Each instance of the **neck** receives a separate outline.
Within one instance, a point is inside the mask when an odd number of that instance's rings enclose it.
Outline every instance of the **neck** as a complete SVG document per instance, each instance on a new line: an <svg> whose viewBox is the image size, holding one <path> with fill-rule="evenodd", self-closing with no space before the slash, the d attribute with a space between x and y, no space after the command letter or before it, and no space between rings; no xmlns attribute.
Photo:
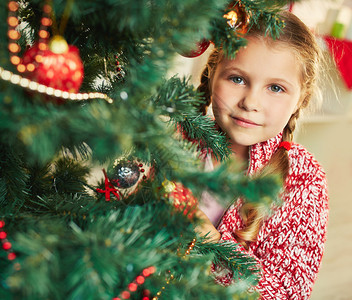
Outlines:
<svg viewBox="0 0 352 300"><path fill-rule="evenodd" d="M232 152L232 156L235 160L241 164L243 164L244 169L245 168L248 166L249 154L249 146L245 146L232 144L231 147ZM213 156L213 162L214 166L218 166L216 165L220 164L220 161L217 161Z"/></svg>
<svg viewBox="0 0 352 300"><path fill-rule="evenodd" d="M249 158L249 146L245 146L236 144L232 144L231 147L231 148L233 155L238 161L247 165Z"/></svg>

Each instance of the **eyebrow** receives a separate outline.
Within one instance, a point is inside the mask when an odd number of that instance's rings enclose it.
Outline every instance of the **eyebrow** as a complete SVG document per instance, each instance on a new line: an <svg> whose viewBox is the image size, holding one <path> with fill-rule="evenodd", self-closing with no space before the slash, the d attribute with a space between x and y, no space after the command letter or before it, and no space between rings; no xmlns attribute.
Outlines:
<svg viewBox="0 0 352 300"><path fill-rule="evenodd" d="M237 71L247 74L247 73L239 68L232 66L228 67L225 67L222 72L223 74L223 72L232 71Z"/></svg>

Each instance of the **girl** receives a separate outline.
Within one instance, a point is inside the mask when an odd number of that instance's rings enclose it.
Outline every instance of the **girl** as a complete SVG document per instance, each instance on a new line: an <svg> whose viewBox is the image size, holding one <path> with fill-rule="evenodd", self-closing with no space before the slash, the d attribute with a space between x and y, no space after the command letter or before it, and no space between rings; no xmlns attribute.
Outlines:
<svg viewBox="0 0 352 300"><path fill-rule="evenodd" d="M321 53L312 33L297 17L288 12L281 12L279 16L284 20L285 26L278 39L272 39L257 28L253 28L247 33L248 45L240 49L233 60L226 58L220 49L215 49L210 56L206 67L202 74L199 90L204 93L208 101L207 106L211 104L217 125L230 139L233 155L247 165L247 174L259 176L274 172L281 173L285 190L280 194L284 205L275 209L271 217L266 217L261 207L247 204L240 199L230 206L223 216L217 229L213 225L206 215L200 211L198 215L205 220L204 225L197 229L202 234L209 233L215 241L231 241L241 244L241 251L246 251L256 259L262 270L262 276L256 288L264 299L308 299L320 265L323 253L328 215L328 200L325 174L321 167L309 152L300 145L292 143L292 135L301 109L307 106L312 96L316 83ZM216 280L225 285L231 284L232 274L228 271L220 273ZM206 161L217 165L217 161ZM219 267L215 267L215 272L219 271ZM204 106L203 113L207 112Z"/></svg>

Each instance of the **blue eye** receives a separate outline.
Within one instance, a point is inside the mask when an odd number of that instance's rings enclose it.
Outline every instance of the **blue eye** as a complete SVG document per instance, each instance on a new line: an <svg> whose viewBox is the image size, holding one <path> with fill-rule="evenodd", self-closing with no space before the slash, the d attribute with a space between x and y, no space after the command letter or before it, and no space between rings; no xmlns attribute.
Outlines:
<svg viewBox="0 0 352 300"><path fill-rule="evenodd" d="M244 81L242 77L237 76L233 76L232 78L231 76L231 80L235 83L238 84L244 84Z"/></svg>
<svg viewBox="0 0 352 300"><path fill-rule="evenodd" d="M270 91L277 93L282 92L284 92L284 89L278 85L272 85L269 87Z"/></svg>

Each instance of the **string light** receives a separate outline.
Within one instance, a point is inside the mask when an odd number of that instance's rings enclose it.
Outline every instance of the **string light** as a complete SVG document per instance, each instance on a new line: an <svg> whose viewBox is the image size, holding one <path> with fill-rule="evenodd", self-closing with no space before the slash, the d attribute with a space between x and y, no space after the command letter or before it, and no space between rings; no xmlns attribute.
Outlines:
<svg viewBox="0 0 352 300"><path fill-rule="evenodd" d="M140 275L138 275L134 281L128 284L128 285L127 289L121 292L118 297L115 297L111 299L113 300L117 300L128 299L131 297L131 293L137 291L139 285L141 285L145 282L145 278L149 277L150 276L155 273L156 269L154 266L151 266L144 269L143 270Z"/></svg>
<svg viewBox="0 0 352 300"><path fill-rule="evenodd" d="M77 101L84 101L96 99L102 99L106 101L111 104L114 101L108 95L101 93L97 92L83 93L73 93L52 88L28 79L21 76L13 73L4 69L4 68L0 67L0 79L22 87L26 89L50 96L54 96L54 97L68 100Z"/></svg>
<svg viewBox="0 0 352 300"><path fill-rule="evenodd" d="M21 62L20 56L19 58L18 54L21 49L17 42L19 39L21 35L20 34L16 29L19 24L18 18L17 18L16 14L18 10L19 6L17 2L11 0L8 4L8 19L7 17L8 30L9 46L8 46L10 54L10 59L11 63L17 67L17 69ZM20 68L22 70L23 66L22 64Z"/></svg>
<svg viewBox="0 0 352 300"><path fill-rule="evenodd" d="M7 21L8 25L8 33L9 43L8 47L10 54L10 62L14 65L19 73L29 72L33 72L35 69L35 65L32 63L24 64L22 59L18 55L22 48L18 45L18 41L22 35L17 31L17 27L20 23L16 14L19 8L18 2L14 1L9 1L8 6L8 17ZM50 36L48 31L48 27L52 25L52 20L51 22L50 16L52 9L49 4L44 4L43 9L43 15L40 23L38 47L40 51L44 51L48 49L48 40ZM42 60L42 56L39 51L35 59L36 63L40 63Z"/></svg>
<svg viewBox="0 0 352 300"><path fill-rule="evenodd" d="M7 239L7 234L4 230L5 222L2 220L0 220L0 239L2 246L3 249L8 252L7 256L8 260L12 261L13 260L16 258L16 254L11 250L12 246L12 245Z"/></svg>

